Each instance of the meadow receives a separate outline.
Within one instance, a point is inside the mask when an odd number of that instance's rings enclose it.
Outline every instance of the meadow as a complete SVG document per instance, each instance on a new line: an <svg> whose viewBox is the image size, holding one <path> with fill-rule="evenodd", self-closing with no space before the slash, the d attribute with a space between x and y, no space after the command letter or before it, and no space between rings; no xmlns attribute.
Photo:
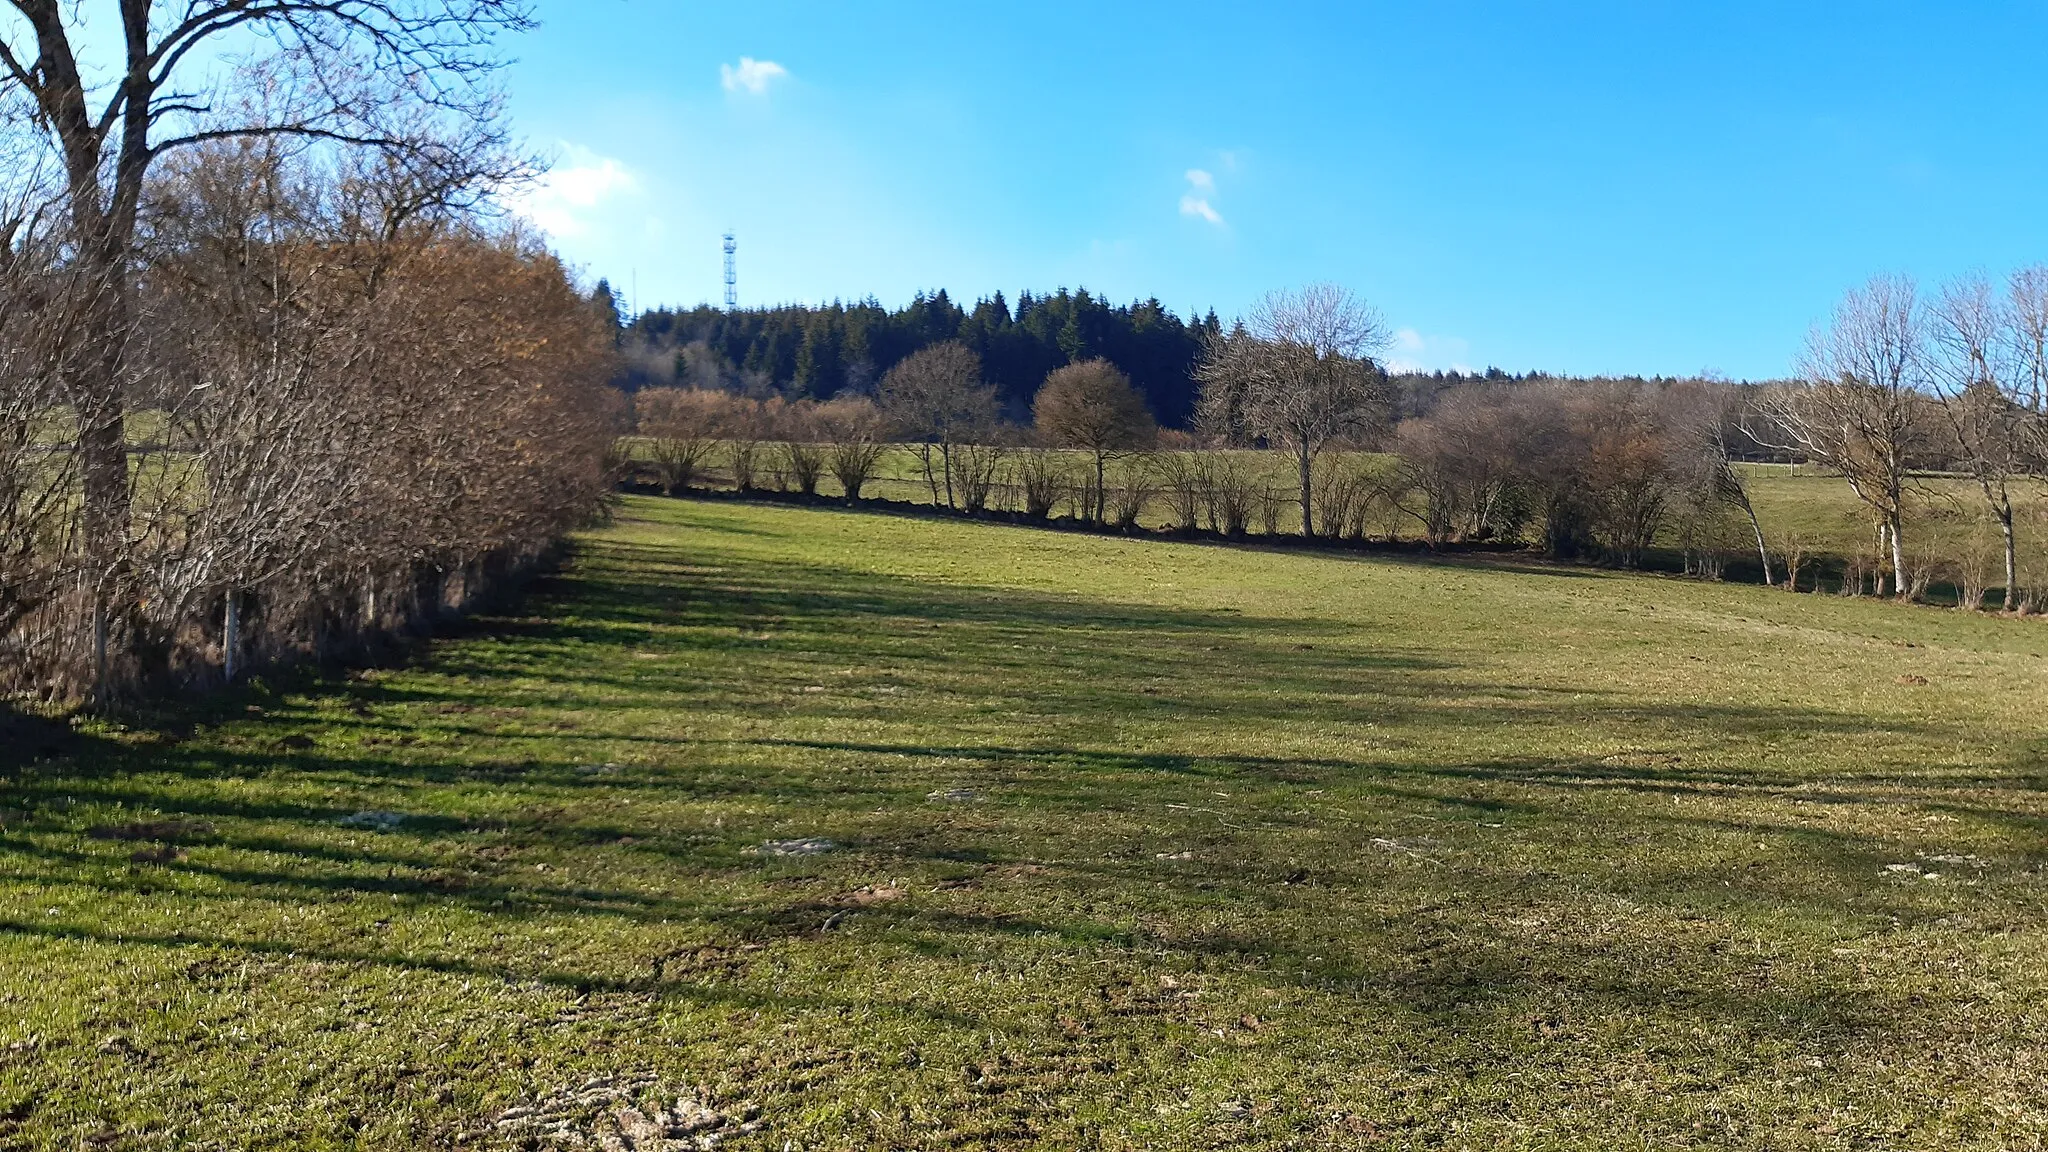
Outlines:
<svg viewBox="0 0 2048 1152"><path fill-rule="evenodd" d="M2040 719L2048 702L2048 634L2037 621L1525 561L1337 554L1042 531L925 515L635 497L511 610L478 617L404 666L279 679L117 723L11 721L0 757L0 1148L191 1148L731 1148L1560 1148L2007 1149L2048 1145L2048 857Z"/></svg>

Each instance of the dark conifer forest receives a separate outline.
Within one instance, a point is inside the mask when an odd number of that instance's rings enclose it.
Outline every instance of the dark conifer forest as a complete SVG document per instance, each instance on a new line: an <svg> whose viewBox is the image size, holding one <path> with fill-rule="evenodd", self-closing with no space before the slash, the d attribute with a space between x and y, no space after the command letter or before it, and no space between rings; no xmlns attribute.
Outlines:
<svg viewBox="0 0 2048 1152"><path fill-rule="evenodd" d="M705 304L685 311L659 309L640 314L624 330L621 386L629 391L658 386L694 386L822 400L846 393L865 394L899 360L930 345L960 339L976 352L1008 415L1022 418L1048 372L1073 362L1104 357L1128 374L1162 424L1182 427L1193 413L1195 390L1192 374L1206 337L1219 329L1216 314L1184 320L1155 299L1117 306L1087 292L1062 290L1050 295L1021 294L1013 307L1000 292L963 309L942 289L891 311L873 299L820 306L788 305L728 312Z"/></svg>
<svg viewBox="0 0 2048 1152"><path fill-rule="evenodd" d="M1032 399L1050 371L1096 357L1108 360L1128 375L1161 426L1186 429L1193 420L1199 388L1194 374L1206 341L1224 327L1214 310L1185 320L1154 298L1118 306L1084 289L1041 295L1023 292L1013 307L1000 291L964 309L944 290L919 295L893 311L874 300L727 310L706 304L685 310L656 308L629 319L619 313L610 285L599 283L593 303L615 318L621 329L619 387L628 392L655 387L691 387L747 394L823 401L842 395L871 395L882 376L903 358L938 343L959 339L979 354L984 377L996 387L1005 418L1028 424ZM1445 391L1465 382L1550 380L1545 372L1509 373L1491 366L1482 372L1396 372L1389 382L1396 418L1427 415Z"/></svg>

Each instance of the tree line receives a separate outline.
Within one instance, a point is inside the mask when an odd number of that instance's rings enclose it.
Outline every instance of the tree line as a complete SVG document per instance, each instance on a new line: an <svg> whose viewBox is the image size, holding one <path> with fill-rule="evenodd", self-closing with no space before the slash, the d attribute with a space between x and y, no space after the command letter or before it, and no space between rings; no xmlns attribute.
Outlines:
<svg viewBox="0 0 2048 1152"><path fill-rule="evenodd" d="M975 353L1002 413L1021 419L1049 371L1071 363L1104 358L1126 374L1160 420L1175 427L1192 416L1192 372L1206 340L1220 330L1216 315L1184 320L1154 299L1116 306L1086 291L1061 291L1048 295L1021 294L1013 309L1000 291L964 309L943 290L917 296L904 307L889 311L875 301L725 311L704 305L687 311L652 310L635 317L622 333L622 385L628 392L647 387L681 387L820 401L843 395L872 395L881 378L907 356L938 344L958 342ZM599 286L603 299L611 299L609 286Z"/></svg>
<svg viewBox="0 0 2048 1152"><path fill-rule="evenodd" d="M618 403L610 389L612 331L551 254L486 211L490 195L527 168L506 146L489 74L491 36L526 24L519 6L480 0L241 4L130 5L120 82L96 86L78 57L103 32L73 5L19 4L20 22L0 26L0 148L0 433L0 689L55 700L218 683L255 662L346 651L470 601L602 508ZM230 79L180 67L229 47L270 45Z"/></svg>
<svg viewBox="0 0 2048 1152"><path fill-rule="evenodd" d="M1076 361L1049 370L1020 421L967 341L942 341L908 355L882 375L872 395L844 395L825 403L703 389L650 388L637 395L637 417L663 485L682 492L723 457L738 488L783 487L812 494L828 474L854 499L871 483L888 442L908 444L930 503L974 513L998 507L1041 520L1063 509L1076 520L1130 529L1149 509L1180 531L1292 532L1319 539L1418 538L1431 547L1473 544L1537 547L1551 557L1637 567L1661 547L1688 573L1719 579L1732 564L1752 565L1765 583L1819 590L1814 544L1766 523L1752 496L1751 461L1815 465L1841 478L1868 510L1872 545L1841 558L1836 590L1920 598L1939 580L1975 608L2000 579L2006 608L2029 607L2019 565L2020 503L2047 476L2048 272L2028 268L1999 285L1968 279L1922 302L1907 281L1883 278L1847 297L1789 379L1759 385L1699 379L1390 376L1378 358L1390 336L1377 312L1333 285L1271 295L1234 326L1205 335L1191 374L1197 386L1187 430L1165 426L1128 373L1107 357ZM1952 538L1908 550L1906 509L1914 499L1936 505L1928 476L1967 477L2002 539L1994 572ZM1289 480L1281 485L1259 455L1284 457Z"/></svg>

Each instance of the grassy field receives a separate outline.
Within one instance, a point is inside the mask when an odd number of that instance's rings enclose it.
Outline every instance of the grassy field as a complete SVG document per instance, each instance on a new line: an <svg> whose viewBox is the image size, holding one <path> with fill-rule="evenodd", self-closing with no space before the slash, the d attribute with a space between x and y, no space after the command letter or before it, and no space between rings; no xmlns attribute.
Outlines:
<svg viewBox="0 0 2048 1152"><path fill-rule="evenodd" d="M563 1148L636 1134L639 1147L792 1148L2033 1148L2048 1145L2048 807L2042 764L2048 637L2041 624L1737 586L1507 563L1440 564L1097 537L905 516L637 498L513 615L482 619L413 667L261 688L153 723L11 738L0 801L0 1148Z"/></svg>

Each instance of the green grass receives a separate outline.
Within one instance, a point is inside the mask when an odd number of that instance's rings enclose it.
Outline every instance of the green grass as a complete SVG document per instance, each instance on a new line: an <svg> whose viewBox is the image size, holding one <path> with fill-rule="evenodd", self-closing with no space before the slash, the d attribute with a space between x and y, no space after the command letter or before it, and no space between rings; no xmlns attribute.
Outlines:
<svg viewBox="0 0 2048 1152"><path fill-rule="evenodd" d="M1580 569L1412 562L1059 534L937 519L635 498L515 615L481 620L415 667L246 692L181 725L89 729L0 786L0 1147L424 1148L494 1146L500 1112L606 1075L644 1077L761 1125L721 1148L2024 1148L2048 1144L2048 870L2039 719L2048 700L2048 637L2035 622ZM764 840L835 840L823 856L756 856ZM361 809L406 814L388 833L339 823Z"/></svg>

